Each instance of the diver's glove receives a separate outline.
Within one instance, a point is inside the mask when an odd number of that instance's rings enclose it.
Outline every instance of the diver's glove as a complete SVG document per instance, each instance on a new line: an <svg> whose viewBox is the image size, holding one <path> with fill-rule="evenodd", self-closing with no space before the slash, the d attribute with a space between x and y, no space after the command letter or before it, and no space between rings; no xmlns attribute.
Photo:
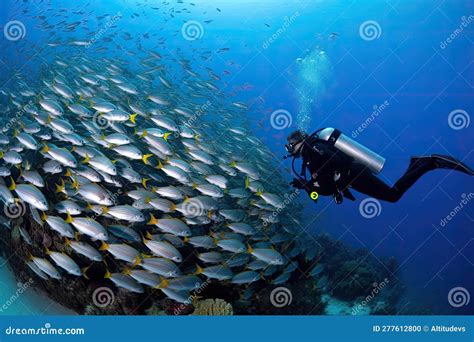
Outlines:
<svg viewBox="0 0 474 342"><path fill-rule="evenodd" d="M298 189L306 189L306 185L305 181L300 179L294 178L293 179L289 184L295 188Z"/></svg>
<svg viewBox="0 0 474 342"><path fill-rule="evenodd" d="M341 192L338 192L333 195L335 203L337 204L341 204L343 201L343 196Z"/></svg>

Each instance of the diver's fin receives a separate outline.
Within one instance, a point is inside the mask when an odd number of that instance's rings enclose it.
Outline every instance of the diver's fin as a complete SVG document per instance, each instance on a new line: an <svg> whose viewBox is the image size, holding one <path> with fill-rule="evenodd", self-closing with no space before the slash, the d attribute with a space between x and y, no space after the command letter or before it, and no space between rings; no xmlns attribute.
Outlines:
<svg viewBox="0 0 474 342"><path fill-rule="evenodd" d="M450 156L444 155L433 154L431 157L432 157L437 168L440 168L456 170L467 174L473 176L474 174L474 170L470 168L465 164L455 158Z"/></svg>

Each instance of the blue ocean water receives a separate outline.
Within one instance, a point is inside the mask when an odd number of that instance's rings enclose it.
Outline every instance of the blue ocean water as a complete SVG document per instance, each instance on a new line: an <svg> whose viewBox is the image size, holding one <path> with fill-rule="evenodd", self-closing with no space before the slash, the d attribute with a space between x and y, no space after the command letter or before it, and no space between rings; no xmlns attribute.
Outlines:
<svg viewBox="0 0 474 342"><path fill-rule="evenodd" d="M469 165L474 166L473 124L469 124L474 108L472 99L474 82L473 49L473 3L468 1L449 3L442 1L235 1L171 1L163 7L174 7L173 17L150 9L150 2L105 0L74 5L67 1L53 0L53 4L70 12L71 21L81 21L93 11L85 30L80 26L72 35L89 40L100 29L95 22L94 15L119 13L124 16L109 29L118 36L128 32L133 39L121 43L130 44L126 49L164 49L176 55L176 60L164 61L171 64L183 57L225 76L223 86L235 100L249 104L248 116L252 131L270 147L277 157L283 157L286 135L301 126L310 132L322 127L335 127L385 157L387 161L380 178L392 185L407 168L410 156L437 153L453 155ZM331 198L321 198L316 205L307 196L300 196L305 215L302 227L310 233L325 232L356 247L367 248L376 256L395 256L399 264L399 277L407 286L400 308L402 315L404 304L414 304L431 309L433 313L465 314L474 313L473 302L455 308L448 299L452 288L461 287L474 295L473 204L469 202L474 190L474 181L465 175L444 170L427 174L397 203L375 203L375 214L361 214L360 202L367 197L354 192L358 201L336 205ZM50 31L38 26L38 21L22 14L23 5L48 17L42 10L46 1L3 1L0 5L0 26L11 20L21 20L28 32L21 42L6 42L2 51L2 89L7 89L13 72L34 74L44 61L37 57L50 39ZM201 31L197 40L183 39L183 23L196 20ZM290 162L279 160L279 171L291 181ZM111 43L101 56L114 56L119 48ZM123 52L120 56L136 63L134 56ZM276 110L284 121L274 123ZM34 49L23 46L26 42L35 42ZM158 44L158 37L164 37L164 44ZM54 40L66 33L56 32ZM149 39L142 36L148 32L153 33ZM464 199L467 204L457 211ZM448 216L453 216L448 222L442 221Z"/></svg>

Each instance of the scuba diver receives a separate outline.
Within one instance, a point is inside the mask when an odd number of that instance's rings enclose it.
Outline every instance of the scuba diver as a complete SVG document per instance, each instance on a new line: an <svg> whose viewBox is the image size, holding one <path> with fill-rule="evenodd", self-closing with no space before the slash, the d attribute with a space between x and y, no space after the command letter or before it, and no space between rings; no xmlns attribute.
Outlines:
<svg viewBox="0 0 474 342"><path fill-rule="evenodd" d="M436 169L449 169L459 171L472 176L474 171L466 165L453 157L435 154L429 156L411 157L410 163L407 170L395 184L392 188L376 176L382 169L385 162L384 158L343 134L339 130L332 128L323 128L310 135L298 130L290 134L287 138L288 142L285 146L288 154L285 158L293 157L292 168L297 176L290 184L296 188L306 190L312 199L316 201L319 195L332 196L337 204L342 203L344 197L354 201L355 197L351 194L351 188L376 199L391 202L397 202L408 189L423 175L429 171ZM302 168L300 174L296 172L294 165L295 159L302 157ZM311 177L308 181L306 175L309 170Z"/></svg>

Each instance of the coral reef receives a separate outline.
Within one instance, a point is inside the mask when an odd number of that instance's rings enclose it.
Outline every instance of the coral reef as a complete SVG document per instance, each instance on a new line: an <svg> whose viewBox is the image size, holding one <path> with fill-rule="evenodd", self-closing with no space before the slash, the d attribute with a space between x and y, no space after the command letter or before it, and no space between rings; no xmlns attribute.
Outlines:
<svg viewBox="0 0 474 342"><path fill-rule="evenodd" d="M25 262L31 254L45 258L45 252L40 246L44 248L52 246L55 250L68 252L68 246L45 227L37 224L29 213L12 223L12 230L0 229L0 247L19 281L24 282L31 278L35 279L34 285L47 294L50 298L80 314L93 315L209 315L225 314L248 315L316 315L336 313L341 314L374 314L383 315L395 313L398 301L403 291L403 286L394 276L397 265L393 258L386 260L383 265L374 259L368 251L353 249L323 233L315 237L320 247L307 258L299 257L293 261L297 267L288 280L280 284L270 284L265 281L260 281L244 286L237 286L229 282L222 282L207 280L206 285L198 294L193 294L189 303L178 303L165 297L160 290L150 290L143 294L132 293L116 287L104 278L105 266L101 263L93 263L75 254L79 266L87 268L87 277L76 277L65 274L61 281L53 280L44 281L36 276L28 267ZM94 300L94 292L105 287L111 294L112 300L106 305L98 305ZM282 305L274 302L273 291L282 286L288 293L287 302ZM19 224L29 233L34 243L30 247L20 235ZM386 285L374 294L374 284L387 281ZM107 260L107 267L113 270L117 266ZM311 271L317 264L321 268L311 276Z"/></svg>
<svg viewBox="0 0 474 342"><path fill-rule="evenodd" d="M233 315L233 310L232 305L221 299L217 298L218 299L206 299L201 301L197 301L195 305L195 309L192 315L197 315L220 316L224 316Z"/></svg>

